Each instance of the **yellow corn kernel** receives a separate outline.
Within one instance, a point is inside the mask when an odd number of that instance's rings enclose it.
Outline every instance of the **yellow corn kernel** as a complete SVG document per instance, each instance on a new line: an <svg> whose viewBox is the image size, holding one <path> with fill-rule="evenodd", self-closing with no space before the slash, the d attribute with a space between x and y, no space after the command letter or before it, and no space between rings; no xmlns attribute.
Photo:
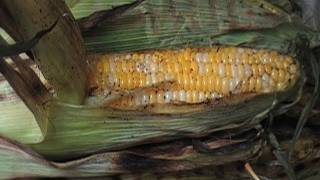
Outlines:
<svg viewBox="0 0 320 180"><path fill-rule="evenodd" d="M213 68L211 64L210 63L206 63L205 66L205 74L207 75L211 75L213 72Z"/></svg>
<svg viewBox="0 0 320 180"><path fill-rule="evenodd" d="M222 81L221 86L221 90L222 94L226 95L229 94L229 82L228 78L223 78Z"/></svg>
<svg viewBox="0 0 320 180"><path fill-rule="evenodd" d="M165 102L164 97L164 91L163 90L159 90L157 93L157 103L162 104Z"/></svg>
<svg viewBox="0 0 320 180"><path fill-rule="evenodd" d="M232 65L228 64L224 67L226 67L226 76L228 77L232 77L232 71L231 66Z"/></svg>
<svg viewBox="0 0 320 180"><path fill-rule="evenodd" d="M256 82L256 78L255 77L251 77L249 81L249 86L248 90L249 92L253 92L255 87Z"/></svg>
<svg viewBox="0 0 320 180"><path fill-rule="evenodd" d="M280 69L278 72L278 80L279 82L283 82L285 79L286 74L285 73L284 71Z"/></svg>
<svg viewBox="0 0 320 180"><path fill-rule="evenodd" d="M201 76L196 76L195 88L193 89L197 90L201 90L201 89L202 81L201 83L202 79Z"/></svg>
<svg viewBox="0 0 320 180"><path fill-rule="evenodd" d="M263 65L262 64L258 64L258 72L259 76L262 76L264 74L265 70Z"/></svg>
<svg viewBox="0 0 320 180"><path fill-rule="evenodd" d="M262 88L262 81L260 77L257 77L256 81L255 90L255 91L260 92Z"/></svg>
<svg viewBox="0 0 320 180"><path fill-rule="evenodd" d="M186 92L186 101L188 102L192 102L192 90L191 92L190 90Z"/></svg>
<svg viewBox="0 0 320 180"><path fill-rule="evenodd" d="M278 81L278 71L275 69L273 69L271 73L271 76L274 81Z"/></svg>
<svg viewBox="0 0 320 180"><path fill-rule="evenodd" d="M221 78L218 77L216 78L214 83L215 83L214 87L214 91L217 92L221 92L221 86L222 82L221 84Z"/></svg>
<svg viewBox="0 0 320 180"><path fill-rule="evenodd" d="M238 73L239 79L243 79L245 77L244 66L241 64L240 64L236 67L238 67Z"/></svg>

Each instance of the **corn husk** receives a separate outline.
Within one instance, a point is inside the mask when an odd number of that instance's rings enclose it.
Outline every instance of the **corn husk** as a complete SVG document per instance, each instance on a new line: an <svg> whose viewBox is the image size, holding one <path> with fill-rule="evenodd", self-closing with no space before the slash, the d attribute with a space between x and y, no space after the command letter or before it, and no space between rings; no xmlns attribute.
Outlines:
<svg viewBox="0 0 320 180"><path fill-rule="evenodd" d="M259 152L263 142L259 138L259 131L245 131L237 134L230 132L230 135L234 136L234 140L228 140L230 137L218 135L213 138L208 138L200 140L213 152L205 153L197 150L190 140L174 141L168 144L156 145L148 148L144 147L139 147L130 150L96 154L88 157L61 163L52 162L48 161L30 149L22 145L4 138L1 138L0 162L8 162L19 166L14 174L8 163L1 164L0 178L29 177L33 176L38 177L44 176L49 177L84 177L107 176L119 174L128 173L135 171L146 172L156 172L160 173L173 172L184 170L191 170L196 168L214 164L217 165L238 160L251 158L254 155ZM223 146L231 146L225 150ZM239 151L234 151L235 147ZM162 152L157 150L162 148ZM139 165L140 169L136 169Z"/></svg>
<svg viewBox="0 0 320 180"><path fill-rule="evenodd" d="M136 0L116 0L118 1L108 0L101 1L93 0L65 0L65 1L72 12L74 17L77 19L79 19L87 17L95 13L100 11L109 10L115 7L131 3L135 1Z"/></svg>
<svg viewBox="0 0 320 180"><path fill-rule="evenodd" d="M34 115L26 105L19 97L8 83L3 76L0 76L0 88L1 86L0 95L2 98L0 104L1 107L0 112L1 113L0 120L0 130L1 134L5 134L7 138L15 139L21 142L29 143L29 144L41 142L44 138L44 134L41 130Z"/></svg>
<svg viewBox="0 0 320 180"><path fill-rule="evenodd" d="M73 22L73 18L65 4L61 1L48 1L37 3L33 0L22 3L19 1L3 1L3 11L9 12L15 23L11 26L19 26L24 28L17 28L21 37L21 38L16 41L21 41L32 38L36 33L46 28L51 26L54 22L58 21L56 26L48 35L41 39L39 43L33 48L35 59L42 72L46 78L54 88L56 96L63 101L76 104L82 103L85 93L86 88L85 57L82 38L80 34L79 29Z"/></svg>
<svg viewBox="0 0 320 180"><path fill-rule="evenodd" d="M226 173L223 177L235 178L244 177L250 177L246 172L239 168L242 163L229 164L226 162L232 162L236 160L245 161L251 161L255 171L260 177L275 178L284 177L283 171L275 161L272 148L264 146L259 134L261 129L257 128L256 131L242 131L242 133L236 133L229 131L227 136L221 134L212 134L213 139L200 139L203 143L209 145L211 152L203 152L189 139L175 141L165 144L142 146L122 151L104 153L100 153L90 156L60 163L49 161L44 158L30 149L16 142L1 137L0 162L6 162L0 164L0 179L6 179L24 177L47 177L89 178L104 177L122 174L120 179L140 178L142 179L149 178L153 179L161 174L162 179L179 177L184 179L188 177L193 179L219 177L219 174ZM295 167L303 166L307 164L314 164L313 168L307 170L297 169L298 177L318 177L317 166L319 155L319 136L310 128L305 128L295 148L294 155L292 161ZM284 149L290 148L290 139L293 132L294 128L287 125L281 126L274 130L277 135L282 137L280 143ZM263 152L263 154L256 160L256 156ZM14 170L11 165L16 167Z"/></svg>
<svg viewBox="0 0 320 180"><path fill-rule="evenodd" d="M20 97L11 99L6 97L9 93L4 95L5 97L2 105L6 108L0 108L6 113L10 113L8 117L2 116L2 118L8 118L6 123L2 123L0 133L12 138L23 142L34 143L42 141L47 131L48 124L47 113L45 104L52 99L57 97L62 101L77 104L82 103L86 89L86 75L84 67L84 51L80 34L78 28L72 21L72 17L62 16L68 10L66 6L62 10L60 5L64 2L44 2L36 5L34 1L26 2L28 6L20 2L9 1L1 3L1 11L3 20L0 25L15 39L16 43L13 47L20 51L29 46L34 46L33 51L35 55L37 64L46 78L50 81L50 86L54 87L53 91L49 93L49 89L45 87L27 63L17 56L10 57L14 60L15 67L6 61L1 60L1 72L7 79L10 84L15 90ZM34 117L23 113L28 112L20 103L25 103L32 112ZM19 107L20 107L21 114L17 109L15 113L11 112ZM48 27L52 28L47 32L43 33ZM33 12L33 17L27 14ZM7 108L12 111L4 111ZM19 123L25 119L25 123ZM2 45L6 43L1 40ZM50 15L47 14L50 8ZM68 38L63 38L66 34ZM23 9L19 11L19 7ZM6 84L4 88L8 88ZM24 125L28 122L28 126ZM25 28L18 28L22 26ZM39 135L39 128L41 133ZM10 47L6 49L10 50ZM30 129L25 128L30 127Z"/></svg>
<svg viewBox="0 0 320 180"><path fill-rule="evenodd" d="M0 132L5 133L8 137L30 143L37 143L43 140L47 130L47 124L48 122L46 113L43 105L48 101L50 95L48 90L40 79L39 75L43 75L38 70L38 74L31 68L30 63L21 56L15 55L25 51L35 46L43 36L50 32L55 27L56 23L54 23L50 28L39 32L30 40L23 42L15 43L11 37L3 31L0 33L5 36L0 37L0 48L1 60L0 65L1 79L0 83L2 88L0 94L2 98L1 105L4 107L0 109L2 114ZM3 58L11 55L11 59ZM21 126L15 126L18 121ZM9 46L8 43L14 44ZM24 129L20 128L22 127L27 127Z"/></svg>
<svg viewBox="0 0 320 180"><path fill-rule="evenodd" d="M267 28L272 28L282 23L294 21L295 17L265 1L253 1L249 0L243 1L217 1L213 4L210 0L183 2L184 1L153 0L145 1L138 6L129 10L121 16L112 21L106 21L97 28L85 33L84 36L87 49L94 52L117 51L127 51L147 49L172 48L178 48L182 46L207 46L213 43L216 43L214 39L218 36L236 30L245 30ZM265 4L263 9L259 7L260 3ZM220 44L228 43L226 42Z"/></svg>

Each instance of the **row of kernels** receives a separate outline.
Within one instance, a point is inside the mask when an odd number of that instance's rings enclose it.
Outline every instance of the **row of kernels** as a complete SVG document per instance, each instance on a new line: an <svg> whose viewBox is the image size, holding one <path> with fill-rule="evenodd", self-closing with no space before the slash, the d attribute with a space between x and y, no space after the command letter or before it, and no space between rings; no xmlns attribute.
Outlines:
<svg viewBox="0 0 320 180"><path fill-rule="evenodd" d="M282 56L275 52L258 51L239 48L224 48L198 49L192 49L188 48L180 51L158 51L145 54L139 53L115 55L104 57L97 64L97 72L95 83L102 88L109 88L132 89L140 87L146 87L167 81L177 82L183 90L193 90L209 92L216 91L224 95L232 93L235 91L246 92L262 92L285 89L297 76L298 67L289 56ZM269 81L261 80L264 77L268 76ZM240 57L241 63L236 63Z"/></svg>
<svg viewBox="0 0 320 180"><path fill-rule="evenodd" d="M116 64L116 62L112 60L110 61L105 61L101 63L103 68L102 72L106 73L111 72L127 72L131 73L136 71L144 73L153 73L157 72L170 73L176 72L175 73L183 72L181 73L192 73L197 74L199 70L200 75L210 74L214 74L223 77L227 76L228 77L236 77L236 74L238 74L240 79L244 78L244 73L248 78L252 72L254 76L259 75L261 76L264 72L271 73L273 67L269 65L255 64L250 65L246 64L244 65L240 64L234 65L235 64L211 63L202 63L198 64L194 61L188 62L184 61L182 64L178 62L170 61L165 61L165 63L159 63L154 61L138 62L123 60L119 60ZM282 66L289 68L290 72L296 73L296 65L290 64L290 60L286 60L287 64Z"/></svg>
<svg viewBox="0 0 320 180"><path fill-rule="evenodd" d="M241 88L243 93L248 92L261 92L267 89L272 90L276 88L268 81L272 81L276 83L289 84L287 83L283 83L283 81L276 80L272 77L265 73L262 77L258 76L257 77L253 76L247 79L241 80L242 79L224 77L224 78L217 77L213 76L195 76L187 74L179 74L175 75L175 78L169 77L168 79L167 74L160 73L154 74L133 73L131 75L123 73L116 74L110 74L107 80L109 87L117 88L122 89L132 89L137 88L148 87L156 85L160 83L165 82L171 81L175 84L178 85L179 89L188 90L194 90L198 91L211 92L215 91L225 95L232 94L236 93L236 87ZM281 72L280 74L280 78L290 78L287 73L285 77Z"/></svg>
<svg viewBox="0 0 320 180"><path fill-rule="evenodd" d="M238 74L240 79L251 76L252 73L255 76L262 75L265 71L270 74L276 69L268 65L264 65L260 64L258 65L254 64L250 66L246 64L244 65L240 64L236 65L226 64L218 63L220 64L209 64L211 63L202 64L202 66L198 66L192 63L179 65L179 63L167 63L166 66L163 65L159 65L155 63L150 63L148 66L144 64L138 65L137 66L135 71L134 63L129 61L125 64L121 61L116 65L112 62L106 62L103 64L104 68L101 72L105 74L119 72L126 72L130 73L134 72L147 73L163 72L164 73L190 73L197 74L199 70L200 75L210 74L214 74L223 77L227 76L228 77L236 77ZM297 71L296 65L291 65L288 67L291 74L295 74ZM158 67L162 67L161 71L156 70ZM279 71L283 71L286 69L279 69Z"/></svg>
<svg viewBox="0 0 320 180"><path fill-rule="evenodd" d="M171 104L180 103L199 103L210 100L218 98L221 98L222 96L215 92L210 93L201 91L189 91L181 90L177 91L167 90L156 90L152 89L139 94L126 96L119 100L117 100L111 103L110 106L114 106L116 107L123 106L123 107L130 106L141 106L155 104L160 104L173 103Z"/></svg>

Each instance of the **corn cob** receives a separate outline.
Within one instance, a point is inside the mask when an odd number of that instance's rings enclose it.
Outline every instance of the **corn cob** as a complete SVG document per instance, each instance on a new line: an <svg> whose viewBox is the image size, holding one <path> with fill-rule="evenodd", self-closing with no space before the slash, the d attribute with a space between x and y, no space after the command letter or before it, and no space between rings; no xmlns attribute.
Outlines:
<svg viewBox="0 0 320 180"><path fill-rule="evenodd" d="M259 50L246 48L226 47L216 47L207 48L188 48L177 50L171 50L151 51L116 54L107 54L98 57L92 72L91 83L91 87L96 89L96 92L102 92L106 90L115 91L129 91L141 88L143 90L121 98L117 101L110 104L116 107L125 107L138 106L152 104L177 103L201 103L218 98L226 97L237 94L244 93L254 93L258 94L279 91L283 91L295 82L298 76L298 66L290 56L282 55L275 51Z"/></svg>

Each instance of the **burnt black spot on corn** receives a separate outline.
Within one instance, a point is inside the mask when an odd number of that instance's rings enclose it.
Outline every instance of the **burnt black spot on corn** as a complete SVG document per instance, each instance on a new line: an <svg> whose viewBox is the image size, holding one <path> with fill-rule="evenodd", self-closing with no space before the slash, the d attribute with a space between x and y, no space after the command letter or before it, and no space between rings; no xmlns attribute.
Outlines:
<svg viewBox="0 0 320 180"><path fill-rule="evenodd" d="M177 50L170 50L148 51L128 53L110 54L102 55L98 57L94 67L91 79L91 86L97 88L96 93L101 93L106 90L113 91L129 91L137 89L144 89L136 93L126 96L109 104L111 106L120 108L144 106L152 104L164 104L169 103L173 104L184 103L191 104L200 103L237 95L252 93L257 94L270 93L280 91L284 91L295 83L299 74L298 66L292 57L287 55L283 55L275 51L267 50L259 50L246 48L228 47L224 46L222 47L200 48L188 48Z"/></svg>

